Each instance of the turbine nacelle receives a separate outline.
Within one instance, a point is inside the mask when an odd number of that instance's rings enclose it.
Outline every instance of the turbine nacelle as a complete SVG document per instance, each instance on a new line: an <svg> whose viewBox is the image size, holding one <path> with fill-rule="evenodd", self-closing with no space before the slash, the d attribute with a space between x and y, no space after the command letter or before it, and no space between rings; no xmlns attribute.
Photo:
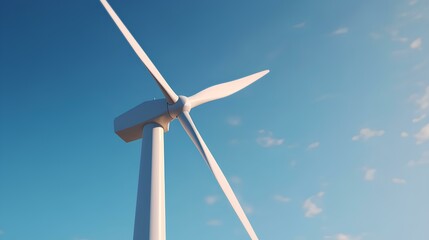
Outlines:
<svg viewBox="0 0 429 240"><path fill-rule="evenodd" d="M151 123L156 123L162 127L166 133L169 129L169 123L180 115L183 111L189 112L192 108L190 100L185 96L178 96L178 100L174 104L169 104L166 99L153 100L144 102L115 118L114 123L114 129L116 134L122 138L125 142L129 142L143 138L142 130L145 125Z"/></svg>
<svg viewBox="0 0 429 240"><path fill-rule="evenodd" d="M160 125L166 133L169 129L169 123L174 119L170 116L168 107L168 103L166 99L155 100L147 101L135 107L115 118L114 123L114 130L116 134L126 142L130 142L142 138L143 136L142 130L145 125L151 123L156 123Z"/></svg>

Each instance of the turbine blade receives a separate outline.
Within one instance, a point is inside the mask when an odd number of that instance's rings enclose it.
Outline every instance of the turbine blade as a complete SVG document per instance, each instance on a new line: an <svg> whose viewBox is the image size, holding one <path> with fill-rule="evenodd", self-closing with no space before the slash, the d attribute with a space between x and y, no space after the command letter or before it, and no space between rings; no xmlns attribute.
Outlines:
<svg viewBox="0 0 429 240"><path fill-rule="evenodd" d="M100 0L103 5L120 30L127 40L133 49L149 71L153 77L163 93L167 100L170 104L175 103L178 99L177 95L171 88L152 62L144 51L129 31L106 0Z"/></svg>
<svg viewBox="0 0 429 240"><path fill-rule="evenodd" d="M208 165L210 169L213 173L220 186L233 208L252 240L259 240L251 225L227 180L217 163L215 159L206 145L193 122L191 117L188 112L183 112L179 115L179 119L181 124L205 160Z"/></svg>
<svg viewBox="0 0 429 240"><path fill-rule="evenodd" d="M261 78L269 72L269 70L265 70L236 80L216 85L203 90L192 96L189 99L193 108L202 104L215 100L226 97L235 93L251 84Z"/></svg>

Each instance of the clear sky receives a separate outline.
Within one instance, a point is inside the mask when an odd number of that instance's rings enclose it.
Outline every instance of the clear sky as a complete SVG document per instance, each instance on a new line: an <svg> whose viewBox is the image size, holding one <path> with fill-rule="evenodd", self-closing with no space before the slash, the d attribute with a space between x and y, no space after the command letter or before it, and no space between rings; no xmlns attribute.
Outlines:
<svg viewBox="0 0 429 240"><path fill-rule="evenodd" d="M209 86L239 78L266 69L272 70L263 79L231 97L207 104L192 111L194 121L240 199L256 232L262 240L428 240L429 233L429 0L408 0L242 1L171 1L109 0L112 6L177 93L189 96ZM163 97L160 90L98 0L55 1L51 0L0 2L0 240L115 240L132 239L141 141L125 144L113 131L113 118L145 100ZM178 122L174 120L165 136L167 239L248 239L246 233L200 155Z"/></svg>

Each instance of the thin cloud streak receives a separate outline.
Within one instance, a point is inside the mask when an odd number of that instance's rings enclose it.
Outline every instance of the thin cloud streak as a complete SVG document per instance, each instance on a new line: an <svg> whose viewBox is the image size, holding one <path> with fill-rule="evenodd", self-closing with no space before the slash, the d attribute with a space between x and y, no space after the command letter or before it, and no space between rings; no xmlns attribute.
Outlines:
<svg viewBox="0 0 429 240"><path fill-rule="evenodd" d="M263 130L259 130L259 135L257 139L256 140L259 145L266 148L282 145L284 143L284 139L280 138L274 138L272 132L268 131L261 129Z"/></svg>
<svg viewBox="0 0 429 240"><path fill-rule="evenodd" d="M314 142L310 144L309 145L307 148L309 150L311 150L319 147L320 146L320 142Z"/></svg>
<svg viewBox="0 0 429 240"><path fill-rule="evenodd" d="M340 35L345 34L349 32L349 29L346 27L342 27L340 28L339 28L332 32L333 35Z"/></svg>
<svg viewBox="0 0 429 240"><path fill-rule="evenodd" d="M291 27L295 28L304 28L306 24L306 22L302 22L297 24L296 24Z"/></svg>
<svg viewBox="0 0 429 240"><path fill-rule="evenodd" d="M420 110L424 110L428 108L429 106L429 86L427 86L425 90L425 92L421 97L417 97L415 101L415 103L419 106Z"/></svg>
<svg viewBox="0 0 429 240"><path fill-rule="evenodd" d="M360 130L359 134L352 137L352 140L355 141L363 139L364 140L370 139L370 138L383 136L385 132L383 131L385 130L373 130L368 128L364 128Z"/></svg>
<svg viewBox="0 0 429 240"><path fill-rule="evenodd" d="M428 123L417 133L414 136L416 140L416 144L422 144L428 140L429 140L429 123Z"/></svg>
<svg viewBox="0 0 429 240"><path fill-rule="evenodd" d="M400 185L402 185L406 183L406 180L401 178L393 178L392 181L392 183Z"/></svg>
<svg viewBox="0 0 429 240"><path fill-rule="evenodd" d="M208 221L205 223L209 226L213 226L214 227L222 225L222 221L221 221L217 219L212 219Z"/></svg>
<svg viewBox="0 0 429 240"><path fill-rule="evenodd" d="M412 122L415 123L419 122L425 118L426 116L426 114L423 114L417 117L412 119Z"/></svg>
<svg viewBox="0 0 429 240"><path fill-rule="evenodd" d="M275 195L273 198L275 201L283 203L287 203L290 202L290 198L286 196L282 195Z"/></svg>

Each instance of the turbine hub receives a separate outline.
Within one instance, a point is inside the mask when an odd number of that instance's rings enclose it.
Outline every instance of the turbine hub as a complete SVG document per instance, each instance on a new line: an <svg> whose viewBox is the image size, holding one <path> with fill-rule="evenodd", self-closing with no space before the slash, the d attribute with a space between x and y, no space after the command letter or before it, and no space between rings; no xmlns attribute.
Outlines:
<svg viewBox="0 0 429 240"><path fill-rule="evenodd" d="M179 96L179 99L173 104L168 104L168 112L170 116L174 119L174 118L178 118L176 117L183 112L190 112L190 111L192 107L190 102L186 96Z"/></svg>

